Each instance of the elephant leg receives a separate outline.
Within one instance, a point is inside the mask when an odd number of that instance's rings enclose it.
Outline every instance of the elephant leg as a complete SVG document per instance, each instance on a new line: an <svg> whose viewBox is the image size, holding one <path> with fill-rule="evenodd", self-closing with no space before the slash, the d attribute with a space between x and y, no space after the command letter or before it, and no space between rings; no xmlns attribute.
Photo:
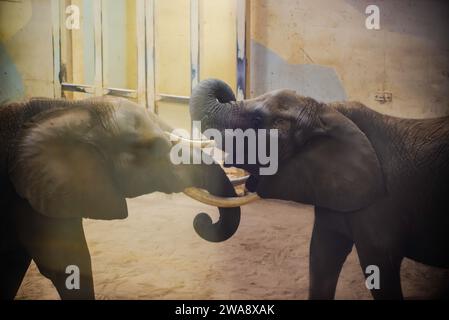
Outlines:
<svg viewBox="0 0 449 320"><path fill-rule="evenodd" d="M310 248L310 265L309 269L310 275L309 299L329 300L334 298L337 284L340 272L348 254L351 252L353 244L352 240L334 230L327 228L325 224L316 219L313 230Z"/></svg>
<svg viewBox="0 0 449 320"><path fill-rule="evenodd" d="M363 272L367 281L367 288L370 289L373 298L377 300L394 300L403 299L402 288L401 290L400 268L403 257L388 250L373 246L360 246L356 244L357 251L362 269ZM373 286L376 276L379 276L378 287ZM379 271L377 275L375 270Z"/></svg>
<svg viewBox="0 0 449 320"><path fill-rule="evenodd" d="M361 267L366 279L365 284L370 291L374 299L379 300L390 300L403 299L401 286L400 271L405 245L402 239L405 239L404 228L397 219L391 219L385 218L385 215L390 216L398 214L397 209L391 202L387 201L353 216L351 220L351 224L353 232L355 245L360 262Z"/></svg>
<svg viewBox="0 0 449 320"><path fill-rule="evenodd" d="M41 273L52 281L62 299L94 299L94 290L91 266L91 261L89 252L85 238L81 218L67 219L57 219L44 216L34 211L27 202L22 201L18 206L16 223L18 227L19 238ZM79 287L74 285L79 280Z"/></svg>
<svg viewBox="0 0 449 320"><path fill-rule="evenodd" d="M10 300L14 299L31 262L31 258L23 247L19 247L12 250L7 251L9 252L2 252L0 255L0 300Z"/></svg>
<svg viewBox="0 0 449 320"><path fill-rule="evenodd" d="M95 298L90 256L84 237L84 235L79 235L71 236L70 239L54 237L55 242L65 241L64 245L46 246L41 250L40 248L34 251L33 258L42 275L50 279L60 295L61 299L66 300L78 299L87 300L92 300ZM79 277L79 287L73 287L74 281L75 277Z"/></svg>

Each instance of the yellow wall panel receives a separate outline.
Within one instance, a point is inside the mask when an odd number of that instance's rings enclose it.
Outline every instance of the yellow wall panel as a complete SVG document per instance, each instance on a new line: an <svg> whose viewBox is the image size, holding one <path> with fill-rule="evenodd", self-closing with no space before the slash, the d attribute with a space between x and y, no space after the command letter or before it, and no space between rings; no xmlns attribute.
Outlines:
<svg viewBox="0 0 449 320"><path fill-rule="evenodd" d="M190 1L182 0L175 0L169 1L155 0L155 53L156 75L156 94L162 93L175 95L190 96L191 88L190 49ZM219 78L225 81L234 88L236 87L236 21L235 10L236 2L227 0L199 0L200 12L200 80L212 77ZM175 127L190 129L190 117L187 103L168 101L157 101L157 113L170 124Z"/></svg>
<svg viewBox="0 0 449 320"><path fill-rule="evenodd" d="M222 0L200 0L200 80L213 77L223 80L227 83L235 90L236 86L236 1Z"/></svg>
<svg viewBox="0 0 449 320"><path fill-rule="evenodd" d="M135 0L115 0L113 1L103 1L102 5L103 35L103 62L104 86L108 87L133 89L137 89L137 51L136 18L136 4Z"/></svg>
<svg viewBox="0 0 449 320"><path fill-rule="evenodd" d="M182 0L173 0L169 1L157 0L155 2L155 82L156 96L161 93L185 96L190 96L190 1ZM157 101L156 106L157 112L167 123L176 128L190 129L190 117L187 103L181 103L170 101Z"/></svg>
<svg viewBox="0 0 449 320"><path fill-rule="evenodd" d="M155 0L155 48L156 70L156 93L163 93L177 95L190 95L190 1L182 0Z"/></svg>
<svg viewBox="0 0 449 320"><path fill-rule="evenodd" d="M166 100L164 101L158 101L157 105L159 110L157 112L159 117L160 117L167 123L174 128L181 128L190 131L191 126L190 119L189 108L188 104L184 102L179 102Z"/></svg>

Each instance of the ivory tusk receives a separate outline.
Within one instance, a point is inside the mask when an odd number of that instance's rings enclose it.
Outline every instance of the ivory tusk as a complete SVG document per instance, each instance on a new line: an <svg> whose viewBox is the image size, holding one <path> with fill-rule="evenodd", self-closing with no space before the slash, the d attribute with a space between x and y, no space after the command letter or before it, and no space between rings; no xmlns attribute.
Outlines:
<svg viewBox="0 0 449 320"><path fill-rule="evenodd" d="M190 145L194 147L200 148L213 147L214 145L214 141L212 140L193 140L187 139L169 132L165 131L164 133L169 137L171 141L185 144Z"/></svg>
<svg viewBox="0 0 449 320"><path fill-rule="evenodd" d="M248 175L245 176L231 179L230 178L230 182L231 182L233 186L237 186L243 184L247 181L250 176Z"/></svg>
<svg viewBox="0 0 449 320"><path fill-rule="evenodd" d="M188 196L202 203L218 207L225 208L230 208L242 206L249 203L259 199L261 198L255 193L251 193L247 195L240 197L221 197L212 195L205 190L194 187L187 187L183 192Z"/></svg>

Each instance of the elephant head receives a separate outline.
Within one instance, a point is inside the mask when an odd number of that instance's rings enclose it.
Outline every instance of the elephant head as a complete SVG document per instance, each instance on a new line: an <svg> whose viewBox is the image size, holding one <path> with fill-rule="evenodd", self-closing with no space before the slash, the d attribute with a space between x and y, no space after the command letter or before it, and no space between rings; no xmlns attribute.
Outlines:
<svg viewBox="0 0 449 320"><path fill-rule="evenodd" d="M272 198L295 201L341 211L353 211L363 208L385 193L385 188L381 169L376 153L366 135L348 118L334 108L310 98L298 95L292 90L281 90L270 92L256 98L237 102L231 88L222 81L214 79L203 80L192 93L190 108L192 120L201 121L201 130L215 128L226 136L228 129L277 129L278 155L278 171L271 175L260 175L260 162L253 163L245 162L249 157L248 143L244 144L244 162L234 166L242 168L251 173L245 187L249 190L255 192L263 198ZM239 150L234 149L231 154L235 155ZM260 147L259 141L255 144ZM257 148L252 149L257 153Z"/></svg>
<svg viewBox="0 0 449 320"><path fill-rule="evenodd" d="M24 125L13 147L8 160L9 176L18 194L27 200L36 211L49 217L58 218L86 217L96 219L121 219L127 217L127 205L125 199L157 191L168 193L180 192L193 187L208 190L213 201L215 196L232 197L236 195L232 185L219 165L190 165L186 164L174 165L170 160L169 153L174 142L166 135L172 130L155 115L129 100L114 98L95 98L73 102L45 99L32 100L28 103L42 109L49 109L38 114ZM214 224L207 214L201 213L194 219L194 227L197 233L206 240L216 242L226 240L234 234L238 227L240 219L240 207L220 208L220 219ZM208 201L214 204L220 206L220 202Z"/></svg>

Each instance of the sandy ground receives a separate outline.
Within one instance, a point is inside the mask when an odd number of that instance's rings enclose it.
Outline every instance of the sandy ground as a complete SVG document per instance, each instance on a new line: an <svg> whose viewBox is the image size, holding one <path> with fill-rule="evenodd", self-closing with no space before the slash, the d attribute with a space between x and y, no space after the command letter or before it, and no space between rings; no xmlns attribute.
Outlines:
<svg viewBox="0 0 449 320"><path fill-rule="evenodd" d="M278 201L260 201L243 207L241 225L235 236L223 243L208 243L197 236L192 227L192 221L197 212L204 211L217 216L217 209L196 202L181 194L171 195L156 193L129 200L129 218L121 221L105 221L85 220L84 225L92 259L96 294L96 299L306 299L308 290L308 252L313 220L313 207ZM449 272L425 266L405 259L402 269L402 284L405 297L425 299L434 296L440 288L434 283L440 283L449 276ZM372 299L364 284L364 278L354 249L345 264L339 282L336 295L336 299ZM32 263L18 293L17 299L60 299L50 281L43 277Z"/></svg>

